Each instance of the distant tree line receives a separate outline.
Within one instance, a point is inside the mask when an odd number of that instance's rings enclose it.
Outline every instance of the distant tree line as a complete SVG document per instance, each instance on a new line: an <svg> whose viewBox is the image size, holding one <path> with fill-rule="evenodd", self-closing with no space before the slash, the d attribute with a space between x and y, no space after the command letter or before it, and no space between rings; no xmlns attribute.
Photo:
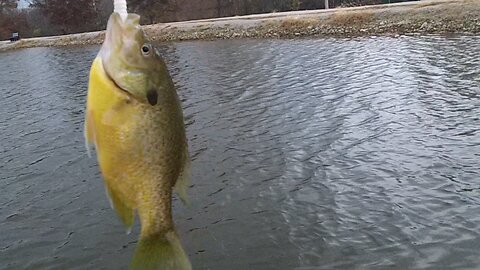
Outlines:
<svg viewBox="0 0 480 270"><path fill-rule="evenodd" d="M12 32L19 32L22 37L46 36L100 30L105 29L107 20L113 9L113 0L30 0L29 8L17 9L19 0L0 0L0 40L8 39ZM317 9L324 8L324 0L127 0L130 11L140 14L145 24L217 17L298 10ZM329 0L330 7L343 6L351 6L404 1L406 0Z"/></svg>
<svg viewBox="0 0 480 270"><path fill-rule="evenodd" d="M13 32L20 32L21 37L26 37L47 36L92 31L104 29L109 16L113 9L113 0L30 0L29 8L17 9L19 0L0 0L0 40L4 40L9 38Z"/></svg>

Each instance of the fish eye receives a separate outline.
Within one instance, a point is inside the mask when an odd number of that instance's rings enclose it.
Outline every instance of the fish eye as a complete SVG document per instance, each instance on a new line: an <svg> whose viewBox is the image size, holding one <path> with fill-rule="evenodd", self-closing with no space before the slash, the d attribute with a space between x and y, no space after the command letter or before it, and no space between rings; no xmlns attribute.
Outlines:
<svg viewBox="0 0 480 270"><path fill-rule="evenodd" d="M149 44L144 44L141 49L142 53L145 55L149 55L152 49L151 50L151 45Z"/></svg>

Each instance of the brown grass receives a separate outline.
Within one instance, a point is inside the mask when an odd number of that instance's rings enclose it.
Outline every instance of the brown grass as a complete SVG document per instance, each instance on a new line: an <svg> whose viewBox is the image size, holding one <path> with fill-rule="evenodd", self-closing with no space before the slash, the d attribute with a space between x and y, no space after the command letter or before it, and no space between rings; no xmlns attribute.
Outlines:
<svg viewBox="0 0 480 270"><path fill-rule="evenodd" d="M304 18L300 19L291 18L280 21L277 26L284 30L303 30L308 28L309 27L313 27L319 23L320 22L316 19L312 18Z"/></svg>
<svg viewBox="0 0 480 270"><path fill-rule="evenodd" d="M441 2L420 2L419 4L415 5L415 8L422 8L426 7L435 6L440 4L444 4Z"/></svg>
<svg viewBox="0 0 480 270"><path fill-rule="evenodd" d="M373 12L369 11L365 11L361 10L363 11L354 11L356 12L351 11L347 12L343 11L338 11L331 15L329 20L329 24L335 26L357 26L360 24L365 24L371 22L373 19Z"/></svg>

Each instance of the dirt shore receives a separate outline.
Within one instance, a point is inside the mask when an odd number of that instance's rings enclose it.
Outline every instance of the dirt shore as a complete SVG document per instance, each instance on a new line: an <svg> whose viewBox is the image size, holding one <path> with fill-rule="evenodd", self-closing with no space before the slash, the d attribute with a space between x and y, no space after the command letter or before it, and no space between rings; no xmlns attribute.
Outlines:
<svg viewBox="0 0 480 270"><path fill-rule="evenodd" d="M350 37L372 35L397 35L417 33L424 34L436 34L453 33L476 34L480 33L480 0L425 0L423 1L361 7L275 13L180 22L150 25L143 27L150 38L156 41L206 40L217 39L250 38L292 38L305 36L334 37ZM7 41L0 42L0 51L20 48L96 44L101 44L104 37L104 31L59 36L24 39L18 42L11 43Z"/></svg>

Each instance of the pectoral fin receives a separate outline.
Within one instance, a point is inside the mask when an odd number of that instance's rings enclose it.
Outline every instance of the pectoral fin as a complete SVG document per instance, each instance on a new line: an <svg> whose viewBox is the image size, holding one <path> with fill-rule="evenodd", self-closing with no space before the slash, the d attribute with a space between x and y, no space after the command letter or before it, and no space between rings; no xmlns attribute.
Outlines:
<svg viewBox="0 0 480 270"><path fill-rule="evenodd" d="M134 222L134 210L126 205L122 200L118 193L113 189L109 187L108 181L105 181L105 186L108 198L109 198L111 206L116 212L119 217L123 223L127 228L127 233L129 233Z"/></svg>

